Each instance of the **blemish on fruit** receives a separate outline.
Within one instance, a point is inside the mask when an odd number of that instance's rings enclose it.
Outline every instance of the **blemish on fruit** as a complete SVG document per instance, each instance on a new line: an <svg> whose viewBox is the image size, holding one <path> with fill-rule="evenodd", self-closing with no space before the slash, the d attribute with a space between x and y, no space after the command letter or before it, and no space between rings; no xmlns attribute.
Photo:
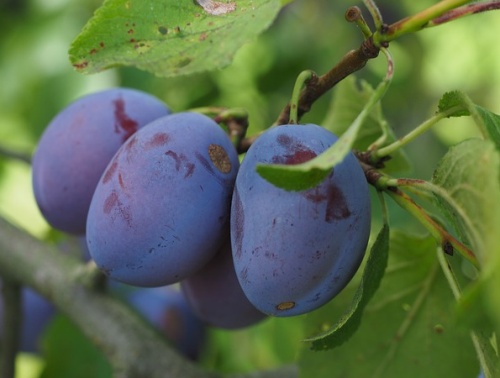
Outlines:
<svg viewBox="0 0 500 378"><path fill-rule="evenodd" d="M168 28L167 28L163 26L159 26L158 28L158 32L162 35L166 35L168 32Z"/></svg>
<svg viewBox="0 0 500 378"><path fill-rule="evenodd" d="M283 302L277 305L276 308L276 309L280 311L284 311L289 310L295 307L295 302L289 301L291 302Z"/></svg>
<svg viewBox="0 0 500 378"><path fill-rule="evenodd" d="M126 140L137 131L138 127L138 123L127 115L125 111L125 102L121 97L113 101L114 108L115 124L115 132L120 133L124 132L123 139L124 142Z"/></svg>
<svg viewBox="0 0 500 378"><path fill-rule="evenodd" d="M199 37L199 40L200 42L205 40L208 36L207 33L203 32L202 32Z"/></svg>
<svg viewBox="0 0 500 378"><path fill-rule="evenodd" d="M157 133L146 143L145 148L148 149L156 147L164 146L169 140L169 135L166 133Z"/></svg>
<svg viewBox="0 0 500 378"><path fill-rule="evenodd" d="M118 164L116 161L113 161L113 162L105 172L102 181L102 183L105 184L110 181L114 174L115 174Z"/></svg>
<svg viewBox="0 0 500 378"><path fill-rule="evenodd" d="M215 144L210 144L208 148L208 154L212 162L219 171L226 174L231 171L231 162L229 157L226 151L222 146Z"/></svg>
<svg viewBox="0 0 500 378"><path fill-rule="evenodd" d="M189 161L187 157L183 154L178 154L175 152L171 150L168 151L164 154L174 159L175 163L175 168L178 173L184 166L186 173L184 174L184 178L190 177L193 173L195 168L195 165Z"/></svg>

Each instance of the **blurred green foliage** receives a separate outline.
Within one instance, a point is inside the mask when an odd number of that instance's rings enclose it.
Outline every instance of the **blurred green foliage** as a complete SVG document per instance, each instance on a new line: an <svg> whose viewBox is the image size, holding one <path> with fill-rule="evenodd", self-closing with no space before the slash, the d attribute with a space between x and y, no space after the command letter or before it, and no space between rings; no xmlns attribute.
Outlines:
<svg viewBox="0 0 500 378"><path fill-rule="evenodd" d="M272 27L253 42L242 47L231 66L223 70L186 77L161 79L132 68L118 68L89 76L77 74L69 63L67 48L101 2L97 0L1 0L0 8L0 146L30 156L40 135L53 116L71 101L87 93L114 86L125 86L144 90L161 98L175 111L210 105L246 108L250 115L250 136L266 128L274 121L290 96L296 76L306 68L323 74L349 50L359 46L363 38L355 26L343 21L346 8L361 2L317 0L296 0L285 7ZM382 111L398 135L403 135L436 111L438 101L444 92L457 89L466 92L474 102L496 113L500 113L500 49L496 40L500 34L500 14L492 12L467 18L405 37L392 43L390 48L396 63L395 77L382 103ZM213 331L213 348L206 351L204 362L206 366L226 371L241 371L272 367L293 361L301 347L300 339L306 335L302 325L303 316L291 319L269 320L248 330L236 332ZM46 239L53 233L38 212L31 192L30 169L26 163L0 153L0 214L38 237ZM437 162L448 146L477 133L471 120L453 118L440 123L435 132L426 134L407 147L406 151L413 166L412 176L429 179ZM386 21L390 23L423 9L437 1L380 1L379 5ZM381 57L371 62L355 76L376 85L385 73L385 59ZM332 98L328 95L318 101L302 121L321 124L329 109ZM403 216L396 210L392 217L398 219ZM236 339L238 350L233 348Z"/></svg>

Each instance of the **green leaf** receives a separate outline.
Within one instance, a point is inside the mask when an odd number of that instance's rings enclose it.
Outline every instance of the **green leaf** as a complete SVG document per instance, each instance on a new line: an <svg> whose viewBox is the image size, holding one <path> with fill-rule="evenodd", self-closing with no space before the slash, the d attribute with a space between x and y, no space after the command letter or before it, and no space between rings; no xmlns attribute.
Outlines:
<svg viewBox="0 0 500 378"><path fill-rule="evenodd" d="M46 361L46 366L40 378L51 377L80 378L107 378L112 376L111 368L108 362L102 354L82 333L66 316L59 315L51 324L43 341L43 356Z"/></svg>
<svg viewBox="0 0 500 378"><path fill-rule="evenodd" d="M470 108L470 101L467 96L463 93L459 91L452 91L444 94L440 100L438 106L438 111L442 113L454 110L454 112L450 113L449 117L457 117L466 116L470 115L469 106Z"/></svg>
<svg viewBox="0 0 500 378"><path fill-rule="evenodd" d="M163 0L106 0L73 42L69 50L71 63L81 73L94 73L118 65L133 66L163 77L190 74L224 67L230 63L235 52L245 43L249 41L270 26L281 7L280 0L238 0L236 11L218 16L209 15L193 1Z"/></svg>
<svg viewBox="0 0 500 378"><path fill-rule="evenodd" d="M332 351L313 351L309 348L304 348L300 357L299 364L301 377L330 378L384 377L427 378L458 377L476 377L479 371L479 366L468 330L456 326L453 317L456 302L436 258L436 244L434 238L413 236L400 232L391 231L389 263L379 288L365 310L362 323L356 333L345 343ZM315 328L322 328L323 319L337 312L351 300L354 288L348 287L349 292L310 315L309 324L316 324Z"/></svg>
<svg viewBox="0 0 500 378"><path fill-rule="evenodd" d="M317 350L324 350L336 347L348 340L356 331L361 323L363 312L366 306L377 290L384 275L385 269L387 265L389 246L389 229L388 225L384 225L371 249L370 255L365 266L360 284L357 289L350 307L346 312L337 322L333 327L317 336L309 338L304 341L312 341L312 349Z"/></svg>
<svg viewBox="0 0 500 378"><path fill-rule="evenodd" d="M453 91L444 94L439 103L438 108L440 113L450 112L449 117L472 116L474 121L485 137L493 141L496 147L496 149L500 151L500 116L474 104L467 95L459 91Z"/></svg>
<svg viewBox="0 0 500 378"><path fill-rule="evenodd" d="M449 194L445 197L436 195L438 205L444 215L458 234L459 238L469 244L478 256L480 263L488 259L488 255L496 252L498 248L498 236L500 232L500 186L499 182L500 164L500 156L493 143L487 140L471 139L452 147L442 159L435 170L432 181L436 185L444 189Z"/></svg>
<svg viewBox="0 0 500 378"><path fill-rule="evenodd" d="M383 96L390 83L388 80L383 80L375 90L361 111L343 135L328 149L316 157L304 163L293 165L269 164L258 164L256 170L262 177L274 185L289 191L297 191L309 189L321 183L336 165L342 162L346 155L351 152L352 147L356 140L362 125L372 110Z"/></svg>

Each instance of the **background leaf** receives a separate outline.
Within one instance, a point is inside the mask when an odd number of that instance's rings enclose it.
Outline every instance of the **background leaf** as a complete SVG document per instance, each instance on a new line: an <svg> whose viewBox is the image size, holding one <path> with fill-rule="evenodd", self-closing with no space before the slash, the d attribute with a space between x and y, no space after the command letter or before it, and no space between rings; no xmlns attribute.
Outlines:
<svg viewBox="0 0 500 378"><path fill-rule="evenodd" d="M453 313L456 302L441 271L436 258L436 242L430 237L417 237L395 231L391 233L389 263L380 287L365 310L361 326L351 339L339 347L331 351L317 352L304 348L300 360L301 377L329 378L388 377L411 377L441 378L445 376L464 378L476 377L479 371L479 367L468 331L457 327L453 320ZM321 328L327 314L338 313L340 307L348 302L353 290L351 286L351 292L339 298L340 304L335 299L323 310L310 314L309 323Z"/></svg>
<svg viewBox="0 0 500 378"><path fill-rule="evenodd" d="M259 34L271 24L281 7L280 0L238 0L236 11L220 16L210 16L193 1L163 0L106 0L89 21L70 47L70 59L74 67L82 73L94 73L118 65L133 66L163 77L189 74L224 67L230 63L235 52L244 44Z"/></svg>

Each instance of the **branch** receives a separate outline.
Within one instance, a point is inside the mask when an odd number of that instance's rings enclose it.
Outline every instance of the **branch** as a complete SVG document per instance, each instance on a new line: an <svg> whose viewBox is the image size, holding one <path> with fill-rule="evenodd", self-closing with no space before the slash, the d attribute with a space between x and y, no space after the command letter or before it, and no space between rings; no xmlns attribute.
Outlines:
<svg viewBox="0 0 500 378"><path fill-rule="evenodd" d="M93 343L102 350L114 369L114 378L221 378L222 374L205 371L194 363L179 355L155 329L144 321L142 317L121 301L102 291L94 289L94 279L88 279L95 276L90 266L71 256L64 254L15 227L0 216L0 277L29 286L56 305L60 311L69 316L72 320ZM232 375L227 378L296 378L298 374L296 366L285 366L275 370Z"/></svg>
<svg viewBox="0 0 500 378"><path fill-rule="evenodd" d="M16 228L0 217L0 274L8 279L28 285L55 304L61 312L66 313L92 342L100 348L107 357L114 369L114 376L122 378L134 377L163 378L169 372L168 377L191 378L205 378L215 377L219 375L203 371L197 366L176 353L159 334L138 315L122 302L103 292L96 291L83 284L81 279L86 270L86 266L76 259L63 254Z"/></svg>
<svg viewBox="0 0 500 378"><path fill-rule="evenodd" d="M351 74L361 69L366 65L367 61L378 56L380 48L374 45L372 39L370 38L365 40L357 50L352 50L345 55L338 64L325 74L309 81L300 96L298 104L297 113L299 119L304 114L309 111L313 103L320 97L339 82ZM275 123L277 125L287 124L289 122L291 105L289 103L282 111Z"/></svg>

